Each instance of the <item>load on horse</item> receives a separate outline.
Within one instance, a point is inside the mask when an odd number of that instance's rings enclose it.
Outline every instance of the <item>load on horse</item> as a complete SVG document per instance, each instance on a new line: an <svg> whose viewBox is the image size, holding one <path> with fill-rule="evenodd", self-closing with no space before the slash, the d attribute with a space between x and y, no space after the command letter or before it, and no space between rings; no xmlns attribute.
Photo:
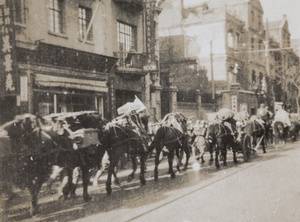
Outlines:
<svg viewBox="0 0 300 222"><path fill-rule="evenodd" d="M114 120L107 124L104 132L105 138L103 142L104 147L106 147L108 154L110 163L108 169L108 175L106 185L106 190L109 195L112 191L111 184L111 178L120 159L126 152L131 158L133 166L133 170L127 179L131 180L134 178L135 172L137 168L136 157L140 156L140 180L142 185L146 183L144 174L145 174L146 161L148 153L148 137L147 132L148 118L144 112L146 108L142 102L136 97L135 101L132 103L128 103L118 109L119 116Z"/></svg>
<svg viewBox="0 0 300 222"><path fill-rule="evenodd" d="M189 151L188 140L189 142L189 137L187 133L187 119L180 113L171 113L166 115L163 119L161 123L161 127L157 131L152 142L151 143L149 149L150 154L155 148L156 150L154 176L155 181L159 180L158 179L158 166L160 162L160 153L165 146L168 151L169 174L171 174L171 178L175 178L175 174L173 170L173 160L175 152L177 157L177 169L180 173L180 153L179 155L180 149L184 151L186 155L186 162L184 168L185 169L187 168L188 162L190 156Z"/></svg>
<svg viewBox="0 0 300 222"><path fill-rule="evenodd" d="M0 128L6 132L9 137L9 143L7 143L5 147L0 147L5 151L6 155L2 157L0 162L1 166L0 180L1 190L1 194L3 195L12 193L13 186L23 189L28 188L31 196L31 207L30 214L34 215L38 213L37 203L38 199L38 195L42 185L46 180L51 170L52 165L54 162L56 148L50 139L42 132L34 115L28 114L24 114L18 116L13 120L1 126ZM1 198L3 202L5 198Z"/></svg>
<svg viewBox="0 0 300 222"><path fill-rule="evenodd" d="M274 117L274 120L272 124L273 128L275 143L276 144L280 141L284 143L286 143L288 135L289 128L291 125L291 124L288 112L285 111L282 106L279 106L277 111Z"/></svg>
<svg viewBox="0 0 300 222"><path fill-rule="evenodd" d="M218 111L216 116L216 120L211 124L209 125L208 130L208 139L209 143L208 145L210 150L215 149L215 165L218 169L220 167L219 160L219 153L221 152L222 157L224 166L227 166L226 159L227 153L227 149L231 148L233 153L233 157L234 163L237 163L236 153L237 151L237 143L240 139L241 135L236 126L236 121L234 118L234 113L231 109L223 108Z"/></svg>
<svg viewBox="0 0 300 222"><path fill-rule="evenodd" d="M104 156L105 150L101 143L103 136L103 128L105 121L94 111L83 111L79 112L67 113L59 115L52 115L44 117L44 119L52 120L51 125L53 126L51 130L47 132L56 143L59 144L59 151L56 158L55 163L57 165L64 168L63 172L62 191L64 198L68 198L69 195L74 196L77 182L78 182L79 173L76 173L76 178L73 178L73 171L81 169L82 173L83 189L83 196L85 200L89 200L88 191L89 177L89 169L96 167L100 167L102 157Z"/></svg>

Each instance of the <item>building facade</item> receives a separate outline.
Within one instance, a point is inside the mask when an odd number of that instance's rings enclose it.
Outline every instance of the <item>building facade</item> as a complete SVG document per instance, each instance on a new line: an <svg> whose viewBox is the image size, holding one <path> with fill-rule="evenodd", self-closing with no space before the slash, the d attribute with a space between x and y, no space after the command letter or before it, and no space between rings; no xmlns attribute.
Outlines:
<svg viewBox="0 0 300 222"><path fill-rule="evenodd" d="M150 73L143 70L147 57L145 35L146 28L145 11L145 1L95 0L21 0L15 1L7 0L1 6L2 12L1 16L3 21L10 16L9 30L11 38L11 47L13 70L12 74L14 93L11 89L1 92L1 122L12 119L14 115L25 112L36 113L43 115L60 112L73 112L83 110L96 110L105 117L110 119L116 116L118 107L129 101L133 101L136 95L147 104L150 104L150 88L151 82ZM153 7L153 24L155 19L154 15L160 11ZM155 39L154 27L151 27L151 37ZM1 83L5 85L5 80L1 79ZM5 14L6 10L10 12L10 15ZM6 59L4 54L1 59ZM2 38L6 32L2 32ZM3 41L2 47L6 46Z"/></svg>
<svg viewBox="0 0 300 222"><path fill-rule="evenodd" d="M171 14L181 15L181 19L171 19L170 24L165 24L160 26L160 36L174 35L178 33L182 32L197 39L199 47L198 55L199 63L199 67L204 67L207 71L207 77L211 83L210 92L215 105L215 110L224 107L230 108L236 111L247 110L249 113L254 114L259 103L264 99L263 95L259 89L265 75L265 67L264 63L263 52L255 52L264 49L263 43L264 29L262 20L263 12L259 1L223 1L215 0L203 2L198 6L191 8L184 8L183 1L164 1L161 5L163 11L160 16L162 20Z"/></svg>

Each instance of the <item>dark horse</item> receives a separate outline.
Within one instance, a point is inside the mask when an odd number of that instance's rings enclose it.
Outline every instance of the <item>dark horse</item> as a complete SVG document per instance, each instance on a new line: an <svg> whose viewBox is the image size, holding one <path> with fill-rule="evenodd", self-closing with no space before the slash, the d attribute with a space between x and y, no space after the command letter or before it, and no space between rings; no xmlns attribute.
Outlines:
<svg viewBox="0 0 300 222"><path fill-rule="evenodd" d="M279 142L281 142L285 144L287 142L289 127L284 127L284 124L282 122L278 121L276 121L276 123L275 121L273 125L274 139L275 145Z"/></svg>
<svg viewBox="0 0 300 222"><path fill-rule="evenodd" d="M168 154L169 172L171 176L171 178L175 178L175 174L173 170L173 164L174 154L176 151L177 161L177 169L180 173L180 161L179 163L180 157L180 149L184 150L186 154L186 162L184 167L186 170L188 163L188 161L190 156L189 152L188 139L188 135L183 133L174 127L170 126L161 126L158 130L154 137L154 139L151 144L149 148L149 153L153 151L154 147L156 150L154 176L155 181L159 180L158 179L158 166L160 162L160 158L159 157L162 150L164 146L169 150Z"/></svg>
<svg viewBox="0 0 300 222"><path fill-rule="evenodd" d="M288 134L288 138L289 138L293 141L297 141L299 136L300 126L299 122L295 121L291 121L291 126L289 127Z"/></svg>
<svg viewBox="0 0 300 222"><path fill-rule="evenodd" d="M19 118L7 125L3 128L7 131L10 138L11 146L11 153L5 159L1 160L1 181L2 189L4 183L4 189L0 190L5 194L6 193L13 194L12 186L13 185L22 189L28 188L31 196L31 204L30 215L32 216L38 213L37 205L39 192L43 183L46 181L49 174L54 163L56 146L44 135L39 127L34 126L33 120L36 117L27 113L23 118Z"/></svg>
<svg viewBox="0 0 300 222"><path fill-rule="evenodd" d="M99 115L83 113L75 117L80 121L80 126L75 127L72 120L68 120L71 128L76 128L72 130L76 131L77 128L82 129L86 129L90 128L97 129L98 138L100 143L91 145L83 148L79 148L75 151L73 147L75 143L78 143L77 138L71 139L69 138L71 131L65 129L63 135L59 135L55 132L47 132L51 137L57 146L57 153L54 161L57 166L63 167L63 175L62 190L64 199L67 199L69 195L74 198L75 194L76 184L73 183L73 171L76 167L80 168L82 173L83 191L83 197L86 202L90 200L88 193L88 186L90 177L89 170L92 168L98 167L105 153L105 148L100 144L103 139L103 128L105 121ZM75 119L72 116L71 119Z"/></svg>
<svg viewBox="0 0 300 222"><path fill-rule="evenodd" d="M130 154L133 166L133 171L128 177L129 180L133 180L135 172L137 168L136 157L140 155L140 181L143 186L146 182L144 175L145 173L145 167L147 156L147 139L142 136L138 134L134 128L130 126L124 126L112 123L108 123L104 132L104 137L103 144L107 151L109 156L109 161L110 163L108 169L108 173L106 185L106 190L109 195L112 191L111 184L111 178L117 165L120 158L125 153Z"/></svg>
<svg viewBox="0 0 300 222"><path fill-rule="evenodd" d="M244 127L244 132L248 134L252 140L252 143L253 147L256 147L258 138L261 142L262 148L264 153L266 153L265 146L266 134L266 130L263 124L260 123L255 120L249 120Z"/></svg>
<svg viewBox="0 0 300 222"><path fill-rule="evenodd" d="M214 149L215 151L215 166L220 169L219 158L220 151L223 159L223 163L225 167L227 164L226 159L227 153L227 149L231 148L233 153L233 157L234 163L237 163L237 159L236 154L237 150L237 145L235 139L235 135L232 135L232 133L229 127L219 122L215 122L210 125L208 129L208 136L209 142L208 140L209 145L208 146L210 154L211 152L211 157L210 161L214 160L212 154Z"/></svg>

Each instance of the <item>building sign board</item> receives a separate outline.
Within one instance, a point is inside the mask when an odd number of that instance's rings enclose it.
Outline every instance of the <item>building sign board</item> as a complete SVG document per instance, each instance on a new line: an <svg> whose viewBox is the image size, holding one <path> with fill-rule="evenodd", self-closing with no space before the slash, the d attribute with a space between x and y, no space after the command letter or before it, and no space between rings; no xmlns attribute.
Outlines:
<svg viewBox="0 0 300 222"><path fill-rule="evenodd" d="M237 95L232 95L231 98L232 111L235 112L237 112Z"/></svg>
<svg viewBox="0 0 300 222"><path fill-rule="evenodd" d="M13 95L17 95L18 91L17 82L16 61L15 42L14 24L13 19L12 0L7 0L5 1L1 1L0 8L0 85L0 95L2 96Z"/></svg>
<svg viewBox="0 0 300 222"><path fill-rule="evenodd" d="M145 71L147 71L147 68L152 67L152 68L154 67L150 65L155 61L155 30L154 23L155 5L156 1L154 0L144 0L145 18L146 25L145 23L146 31L146 50L147 60L147 64L144 70Z"/></svg>

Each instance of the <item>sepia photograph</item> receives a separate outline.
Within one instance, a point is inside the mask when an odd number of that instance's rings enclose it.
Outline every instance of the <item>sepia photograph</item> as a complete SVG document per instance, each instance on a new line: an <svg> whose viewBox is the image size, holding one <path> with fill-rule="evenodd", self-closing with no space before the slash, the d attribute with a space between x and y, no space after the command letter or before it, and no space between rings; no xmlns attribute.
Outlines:
<svg viewBox="0 0 300 222"><path fill-rule="evenodd" d="M300 222L300 161L300 53L300 0L0 0L0 222L68 222L253 222Z"/></svg>

